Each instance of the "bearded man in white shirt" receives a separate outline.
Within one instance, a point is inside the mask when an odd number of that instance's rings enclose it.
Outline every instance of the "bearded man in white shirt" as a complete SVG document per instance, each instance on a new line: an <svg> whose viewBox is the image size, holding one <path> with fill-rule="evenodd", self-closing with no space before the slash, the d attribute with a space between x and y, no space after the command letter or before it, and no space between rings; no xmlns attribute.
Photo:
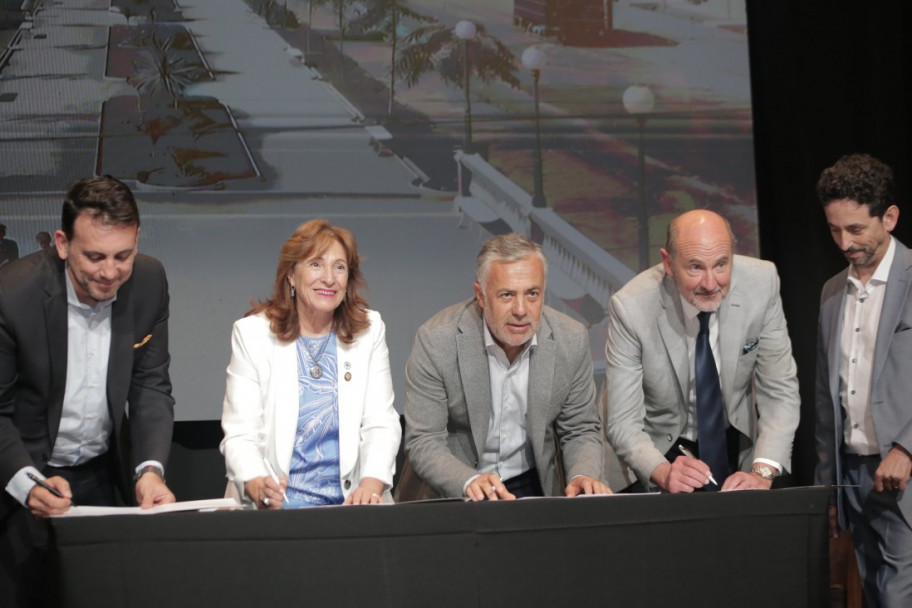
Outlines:
<svg viewBox="0 0 912 608"><path fill-rule="evenodd" d="M822 291L818 333L815 434L819 461L815 476L816 484L845 485L834 492L830 513L831 530L835 536L839 526L850 528L868 606L912 606L912 497L905 493L912 469L912 408L909 403L912 387L912 252L890 234L897 224L899 210L895 203L892 169L865 153L844 157L823 172L816 186L832 237L849 262L849 267L829 280Z"/></svg>

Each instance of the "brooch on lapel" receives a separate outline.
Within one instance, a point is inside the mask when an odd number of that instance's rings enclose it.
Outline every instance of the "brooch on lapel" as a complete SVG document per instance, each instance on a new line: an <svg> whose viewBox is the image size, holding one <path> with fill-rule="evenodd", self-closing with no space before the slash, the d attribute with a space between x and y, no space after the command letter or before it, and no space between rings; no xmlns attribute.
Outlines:
<svg viewBox="0 0 912 608"><path fill-rule="evenodd" d="M142 341L139 342L134 344L132 348L137 349L144 345L152 338L152 334L148 334L148 335L144 337Z"/></svg>
<svg viewBox="0 0 912 608"><path fill-rule="evenodd" d="M744 344L742 354L746 354L757 348L759 344L759 339L754 339Z"/></svg>

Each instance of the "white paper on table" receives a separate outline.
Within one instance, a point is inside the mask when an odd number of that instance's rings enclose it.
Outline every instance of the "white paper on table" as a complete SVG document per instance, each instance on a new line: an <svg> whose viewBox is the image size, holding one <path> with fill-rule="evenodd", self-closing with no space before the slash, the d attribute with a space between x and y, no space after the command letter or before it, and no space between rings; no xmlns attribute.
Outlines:
<svg viewBox="0 0 912 608"><path fill-rule="evenodd" d="M55 517L105 516L110 515L148 515L164 513L188 511L211 511L223 509L240 509L241 505L235 498L217 498L191 501L187 501L164 504L145 509L138 507L73 506L66 512Z"/></svg>

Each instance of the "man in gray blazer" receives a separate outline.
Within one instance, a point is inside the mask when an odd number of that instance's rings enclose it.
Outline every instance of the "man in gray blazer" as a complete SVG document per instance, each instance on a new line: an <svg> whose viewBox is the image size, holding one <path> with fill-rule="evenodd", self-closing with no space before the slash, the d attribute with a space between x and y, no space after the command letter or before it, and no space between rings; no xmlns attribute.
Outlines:
<svg viewBox="0 0 912 608"><path fill-rule="evenodd" d="M837 534L839 525L850 527L868 606L912 607L912 496L906 493L912 467L912 402L912 252L891 235L900 214L895 200L892 169L867 154L845 156L821 174L817 187L832 237L847 259L850 266L829 280L822 289L818 334L815 435L819 460L814 480L819 484L845 485L834 492L830 515L832 534Z"/></svg>
<svg viewBox="0 0 912 608"><path fill-rule="evenodd" d="M793 438L799 419L799 400L796 370L779 294L779 280L773 263L733 254L734 239L726 219L703 209L679 215L669 226L666 247L661 250L662 263L638 275L612 296L606 350L607 437L621 464L632 491L660 488L669 492L691 492L698 489L770 488L774 477L789 468ZM731 474L726 478L700 460L695 373L695 357L702 316L706 318L708 337L721 390L723 460Z"/></svg>
<svg viewBox="0 0 912 608"><path fill-rule="evenodd" d="M602 481L604 448L596 406L592 364L587 331L580 323L544 305L547 262L539 246L516 233L494 237L481 249L476 261L475 299L448 307L427 321L418 331L406 368L406 449L414 472L440 496L467 497L473 500L509 499L530 495L578 495L610 492ZM563 462L561 471L556 465L556 455Z"/></svg>
<svg viewBox="0 0 912 608"><path fill-rule="evenodd" d="M46 517L66 512L72 505L113 505L118 488L125 502L149 506L175 501L163 478L171 442L174 409L168 370L168 292L164 269L159 261L137 253L139 214L133 195L124 184L108 176L78 181L70 190L63 205L62 229L55 233L57 248L32 254L0 268L0 489L0 606L41 605L45 583L41 580L47 537Z"/></svg>

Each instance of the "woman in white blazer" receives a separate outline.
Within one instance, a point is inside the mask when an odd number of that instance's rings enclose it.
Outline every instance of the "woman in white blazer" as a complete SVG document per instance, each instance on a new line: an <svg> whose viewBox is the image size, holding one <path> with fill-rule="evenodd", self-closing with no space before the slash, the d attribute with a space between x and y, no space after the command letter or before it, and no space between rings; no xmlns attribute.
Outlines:
<svg viewBox="0 0 912 608"><path fill-rule="evenodd" d="M401 434L399 417L392 405L394 400L384 325L378 313L368 309L361 292L366 285L360 271L356 241L350 231L331 225L324 220L313 220L301 225L281 248L273 296L258 304L234 324L222 418L224 437L220 447L225 457L230 493L263 508L299 507L332 504L366 504L392 501L390 491Z"/></svg>

